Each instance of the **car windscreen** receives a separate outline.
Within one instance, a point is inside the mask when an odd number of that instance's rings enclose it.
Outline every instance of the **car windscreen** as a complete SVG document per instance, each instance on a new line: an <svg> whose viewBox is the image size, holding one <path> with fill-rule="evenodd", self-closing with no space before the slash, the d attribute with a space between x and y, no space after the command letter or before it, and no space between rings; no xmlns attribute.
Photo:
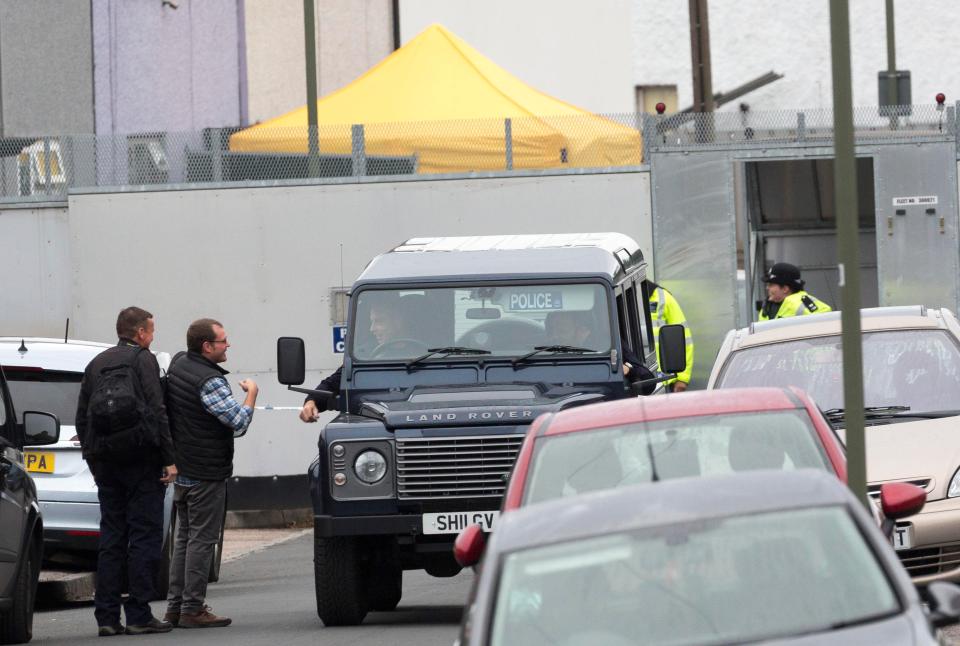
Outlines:
<svg viewBox="0 0 960 646"><path fill-rule="evenodd" d="M533 461L524 489L524 504L661 479L727 474L760 469L792 470L806 467L834 472L806 410L783 410L779 411L685 417L545 436L537 440Z"/></svg>
<svg viewBox="0 0 960 646"><path fill-rule="evenodd" d="M882 568L846 508L838 506L797 509L691 522L556 544L512 553L503 559L491 626L492 646L544 646L549 644L626 646L636 644L675 646L741 643L828 630L833 626L889 616L899 610L898 598Z"/></svg>
<svg viewBox="0 0 960 646"><path fill-rule="evenodd" d="M533 351L537 346L562 345L586 350L590 353L609 353L611 346L611 319L607 291L603 285L586 283L531 283L525 284L444 287L416 289L365 289L357 293L351 333L352 356L358 360L409 359L420 356L434 348L466 348L494 356L517 356Z"/></svg>
<svg viewBox="0 0 960 646"><path fill-rule="evenodd" d="M20 370L13 368L4 368L11 397L18 415L22 417L23 411L44 411L56 415L62 425L75 425L75 418L82 377L82 373L62 371L34 370Z"/></svg>
<svg viewBox="0 0 960 646"><path fill-rule="evenodd" d="M862 337L864 392L864 406L908 406L911 412L921 412L960 409L960 350L951 336L945 330L899 330L867 332ZM822 409L843 408L843 380L841 340L839 336L827 336L764 345L742 349L732 354L724 367L716 386L723 388L757 386L797 386L810 394Z"/></svg>

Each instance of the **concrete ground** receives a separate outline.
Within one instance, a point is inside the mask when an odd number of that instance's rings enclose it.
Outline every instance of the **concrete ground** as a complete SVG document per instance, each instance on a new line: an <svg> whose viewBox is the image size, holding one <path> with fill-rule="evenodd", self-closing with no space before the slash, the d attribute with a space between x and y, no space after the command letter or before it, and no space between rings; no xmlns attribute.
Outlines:
<svg viewBox="0 0 960 646"><path fill-rule="evenodd" d="M42 570L38 592L38 602L42 605L82 602L92 600L94 589L94 572L63 570ZM244 556L299 537L312 532L311 528L258 528L254 529L226 529L224 533L224 542L222 563L228 563Z"/></svg>

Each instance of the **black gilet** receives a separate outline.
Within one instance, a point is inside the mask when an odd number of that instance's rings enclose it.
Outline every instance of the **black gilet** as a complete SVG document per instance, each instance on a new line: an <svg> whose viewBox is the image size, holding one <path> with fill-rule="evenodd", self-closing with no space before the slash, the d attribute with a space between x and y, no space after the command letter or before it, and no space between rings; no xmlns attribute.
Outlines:
<svg viewBox="0 0 960 646"><path fill-rule="evenodd" d="M222 480L232 476L234 447L233 429L225 425L204 408L201 398L202 387L211 379L224 376L229 373L195 352L187 352L175 356L167 375L167 395L168 413L176 454L176 465L179 473L187 477L199 480Z"/></svg>

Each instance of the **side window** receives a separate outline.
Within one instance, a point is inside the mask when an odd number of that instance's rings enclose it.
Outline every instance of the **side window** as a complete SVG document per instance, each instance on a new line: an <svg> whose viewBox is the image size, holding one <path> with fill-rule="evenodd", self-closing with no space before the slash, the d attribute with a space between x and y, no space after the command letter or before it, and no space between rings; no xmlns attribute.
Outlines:
<svg viewBox="0 0 960 646"><path fill-rule="evenodd" d="M7 422L7 406L5 384L5 379L0 372L0 434L2 434L3 428Z"/></svg>
<svg viewBox="0 0 960 646"><path fill-rule="evenodd" d="M630 337L632 341L631 348L639 357L643 357L645 352L641 332L640 316L638 311L637 292L633 282L627 284L625 292L625 303L630 333Z"/></svg>
<svg viewBox="0 0 960 646"><path fill-rule="evenodd" d="M643 314L641 325L648 348L655 348L655 343L654 332L649 304L650 302L650 285L648 281L644 280L639 283L639 293L642 300L640 310Z"/></svg>
<svg viewBox="0 0 960 646"><path fill-rule="evenodd" d="M615 289L616 299L616 304L619 334L622 345L629 345L632 349L633 345L632 340L629 335L629 324L627 318L624 292L622 286Z"/></svg>

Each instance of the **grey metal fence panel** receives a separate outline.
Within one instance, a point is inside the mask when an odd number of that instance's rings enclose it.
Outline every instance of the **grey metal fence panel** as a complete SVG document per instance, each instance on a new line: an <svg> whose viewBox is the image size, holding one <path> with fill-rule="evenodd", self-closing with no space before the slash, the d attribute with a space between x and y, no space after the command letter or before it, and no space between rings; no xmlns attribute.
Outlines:
<svg viewBox="0 0 960 646"><path fill-rule="evenodd" d="M737 255L733 190L733 163L723 152L705 152L695 156L682 154L658 154L651 157L652 192L654 217L653 221L654 263L656 280L675 295L689 321L695 344L693 386L704 386L714 359L727 330L740 324L737 303Z"/></svg>
<svg viewBox="0 0 960 646"><path fill-rule="evenodd" d="M635 113L524 117L472 120L326 125L318 126L319 157L308 159L307 126L287 128L209 128L194 132L151 132L103 135L54 134L49 137L0 138L0 202L64 200L69 190L108 187L151 190L160 186L192 184L357 177L382 178L480 172L582 171L639 166L654 152L751 149L832 144L832 114L830 110L787 111L657 115ZM957 106L912 106L909 115L883 116L877 107L856 108L854 116L858 144L956 140Z"/></svg>

